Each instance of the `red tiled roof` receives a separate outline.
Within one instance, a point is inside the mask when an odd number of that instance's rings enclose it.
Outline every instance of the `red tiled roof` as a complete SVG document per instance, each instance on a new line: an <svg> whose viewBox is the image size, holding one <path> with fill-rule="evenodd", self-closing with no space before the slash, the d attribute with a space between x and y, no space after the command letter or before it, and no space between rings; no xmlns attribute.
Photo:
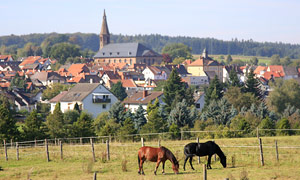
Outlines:
<svg viewBox="0 0 300 180"><path fill-rule="evenodd" d="M269 68L270 72L282 73L284 77L284 71L283 66L279 65L270 65Z"/></svg>
<svg viewBox="0 0 300 180"><path fill-rule="evenodd" d="M0 59L3 60L7 61L9 59L13 56L10 55L0 55Z"/></svg>
<svg viewBox="0 0 300 180"><path fill-rule="evenodd" d="M74 76L75 76L80 73L85 72L89 72L89 71L88 67L84 64L73 64L69 67L68 72L70 73Z"/></svg>
<svg viewBox="0 0 300 180"><path fill-rule="evenodd" d="M19 65L21 68L21 66L25 66L27 64L33 64L34 63L40 59L41 59L41 56L30 56L28 57L22 61Z"/></svg>
<svg viewBox="0 0 300 180"><path fill-rule="evenodd" d="M124 79L122 80L114 79L109 81L111 81L111 82L115 84L116 83L119 81L121 81L123 87L137 87L137 86L133 80L131 79Z"/></svg>
<svg viewBox="0 0 300 180"><path fill-rule="evenodd" d="M264 74L264 78L268 80L272 77L272 74L274 78L284 77L283 76L283 74L274 72L265 72Z"/></svg>
<svg viewBox="0 0 300 180"><path fill-rule="evenodd" d="M140 92L137 92L131 96L127 98L122 102L125 104L148 104L151 100L151 102L160 96L163 95L163 92L157 91L153 91L151 92L147 91L147 96L145 97L143 97L143 93L145 92L142 91L138 91Z"/></svg>
<svg viewBox="0 0 300 180"><path fill-rule="evenodd" d="M260 74L261 71L266 71L267 69L267 67L265 66L257 66L257 67L254 71L253 73L256 74Z"/></svg>
<svg viewBox="0 0 300 180"><path fill-rule="evenodd" d="M6 82L2 83L1 81L0 86L0 87L4 88L8 88L10 86L10 82Z"/></svg>

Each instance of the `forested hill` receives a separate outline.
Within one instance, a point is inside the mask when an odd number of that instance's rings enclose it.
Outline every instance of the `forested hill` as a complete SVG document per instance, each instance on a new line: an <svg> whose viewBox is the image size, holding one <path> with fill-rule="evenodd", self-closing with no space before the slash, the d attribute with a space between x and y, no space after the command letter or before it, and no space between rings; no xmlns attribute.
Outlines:
<svg viewBox="0 0 300 180"><path fill-rule="evenodd" d="M240 40L234 39L231 41L225 41L212 38L205 38L187 37L179 36L175 37L158 35L159 34L153 34L149 35L137 35L133 36L123 35L111 35L111 41L116 43L119 42L140 42L160 53L162 49L166 44L175 43L182 43L191 47L194 54L198 54L202 53L203 49L207 48L209 54L229 54L236 55L259 56L271 56L278 53L282 57L289 56L292 58L300 58L300 45L280 43L272 43L268 42L262 43L256 42L252 40ZM16 54L18 48L23 48L28 43L32 43L36 46L41 48L50 42L52 45L56 43L67 42L79 45L82 50L87 49L91 50L95 52L99 49L99 37L97 34L87 33L59 34L55 33L50 33L46 34L33 34L17 36L16 35L6 36L0 36L0 53L4 54L5 53Z"/></svg>

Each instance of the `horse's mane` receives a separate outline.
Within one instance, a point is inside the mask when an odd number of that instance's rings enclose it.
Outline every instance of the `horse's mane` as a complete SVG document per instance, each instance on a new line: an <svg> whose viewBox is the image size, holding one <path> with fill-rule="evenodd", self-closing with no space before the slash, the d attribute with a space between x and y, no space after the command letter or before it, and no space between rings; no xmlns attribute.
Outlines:
<svg viewBox="0 0 300 180"><path fill-rule="evenodd" d="M178 162L175 156L170 150L163 146L159 147L164 151L165 151L165 153L172 159L170 159L174 164L178 164Z"/></svg>
<svg viewBox="0 0 300 180"><path fill-rule="evenodd" d="M214 142L213 142L216 147L216 154L221 158L227 157L225 155L219 146Z"/></svg>

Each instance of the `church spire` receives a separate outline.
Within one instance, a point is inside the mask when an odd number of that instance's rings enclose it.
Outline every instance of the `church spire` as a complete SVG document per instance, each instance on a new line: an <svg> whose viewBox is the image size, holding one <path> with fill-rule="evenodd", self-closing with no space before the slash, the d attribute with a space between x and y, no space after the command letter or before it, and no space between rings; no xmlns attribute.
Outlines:
<svg viewBox="0 0 300 180"><path fill-rule="evenodd" d="M101 49L106 45L110 43L110 36L107 23L105 9L104 11L102 25L100 35L100 49Z"/></svg>

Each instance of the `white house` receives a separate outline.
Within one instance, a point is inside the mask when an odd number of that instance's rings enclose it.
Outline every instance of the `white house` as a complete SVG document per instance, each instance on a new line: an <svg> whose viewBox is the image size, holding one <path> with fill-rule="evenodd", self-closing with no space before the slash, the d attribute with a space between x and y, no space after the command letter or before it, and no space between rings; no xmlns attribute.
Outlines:
<svg viewBox="0 0 300 180"><path fill-rule="evenodd" d="M197 110L201 111L203 108L205 103L204 96L205 98L205 93L203 92L196 92L196 94L194 96L195 102L195 106Z"/></svg>
<svg viewBox="0 0 300 180"><path fill-rule="evenodd" d="M148 66L143 70L142 74L144 74L145 81L146 80L150 79L153 80L166 80L168 77L168 73L165 71L170 71L166 69L168 68L163 68L166 70L161 70L160 68L152 66Z"/></svg>
<svg viewBox="0 0 300 180"><path fill-rule="evenodd" d="M86 111L91 114L92 114L94 118L98 116L97 115L110 109L112 105L118 101L117 97L114 96L106 87L99 83L78 83L80 84L76 84L73 88L66 92L63 92L52 99L50 100L51 106L51 112L53 113L55 106L57 102L60 102L61 106L61 111L64 112L74 109L76 102L79 106L81 110Z"/></svg>
<svg viewBox="0 0 300 180"><path fill-rule="evenodd" d="M123 102L124 106L132 112L136 112L136 111L141 103L143 109L147 110L147 106L149 102L154 103L157 97L158 99L160 104L164 104L164 102L162 100L163 96L163 92L158 91L154 91L150 92L146 90L142 91L139 91L135 93L129 97L126 98Z"/></svg>
<svg viewBox="0 0 300 180"><path fill-rule="evenodd" d="M183 77L184 81L187 82L189 86L193 85L199 87L197 86L201 86L204 85L209 84L209 77L207 76L185 76L187 77Z"/></svg>

